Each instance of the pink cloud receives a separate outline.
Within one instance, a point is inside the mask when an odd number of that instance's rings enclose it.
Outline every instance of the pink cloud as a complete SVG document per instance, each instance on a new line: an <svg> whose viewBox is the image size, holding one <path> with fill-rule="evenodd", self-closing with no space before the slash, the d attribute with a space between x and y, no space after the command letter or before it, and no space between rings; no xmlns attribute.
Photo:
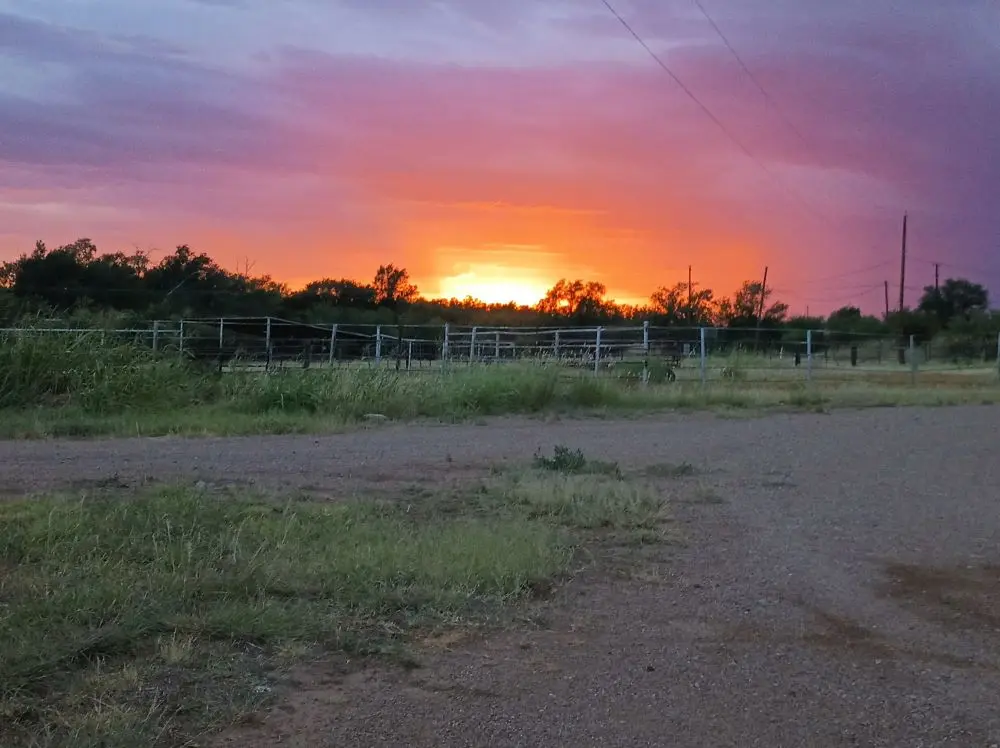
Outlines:
<svg viewBox="0 0 1000 748"><path fill-rule="evenodd" d="M183 241L226 256L256 258L256 270L287 278L371 274L380 261L402 262L426 282L461 269L458 252L469 251L483 265L511 247L536 247L539 271L554 279L562 273L590 273L625 294L637 296L684 276L690 262L703 282L722 290L769 265L776 284L807 302L833 296L798 282L896 258L900 212L911 210L915 252L975 266L1000 239L991 198L1000 187L995 165L1000 159L991 102L1000 100L999 77L956 37L903 25L916 43L909 45L847 22L823 33L815 51L800 39L803 21L793 17L779 28L790 42L760 44L744 57L806 141L787 129L719 44L696 44L665 51L670 64L781 183L731 143L640 50L634 65L594 63L515 69L405 63L285 49L265 79L131 57L156 83L104 73L87 78L76 103L0 99L1 215L9 220L1 249L24 251L35 238L66 242L83 233L110 241L169 246ZM648 3L636 7L636 25L665 38L679 20ZM881 267L847 282L871 290L887 275ZM705 26L684 14L681 29L693 39ZM597 19L569 19L566 25L598 33ZM733 33L736 40L761 32L759 25ZM480 20L504 29L510 17Z"/></svg>

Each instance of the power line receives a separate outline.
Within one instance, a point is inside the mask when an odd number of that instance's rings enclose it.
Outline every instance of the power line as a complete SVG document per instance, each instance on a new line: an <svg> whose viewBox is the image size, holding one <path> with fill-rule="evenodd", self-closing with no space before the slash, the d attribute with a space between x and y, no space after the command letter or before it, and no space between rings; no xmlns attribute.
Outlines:
<svg viewBox="0 0 1000 748"><path fill-rule="evenodd" d="M955 271L968 273L977 275L994 276L1000 275L1000 267L990 269L990 268L972 266L964 264L959 264L930 260L923 258L917 257L913 260L931 266L937 265L943 268L950 268Z"/></svg>
<svg viewBox="0 0 1000 748"><path fill-rule="evenodd" d="M877 283L835 295L823 295L819 296L807 295L785 289L773 289L778 296L790 298L800 303L837 303L855 301L860 298L864 298L875 291L883 291L883 283Z"/></svg>
<svg viewBox="0 0 1000 748"><path fill-rule="evenodd" d="M887 260L874 265L843 272L838 274L800 281L799 280L798 285L813 285L841 279L863 274L884 268L894 264L894 262Z"/></svg>
<svg viewBox="0 0 1000 748"><path fill-rule="evenodd" d="M608 10L663 71L667 73L682 90L702 111L742 152L759 166L773 181L780 188L804 209L835 229L839 228L831 218L803 198L782 180L741 141L733 133L697 96L646 42L642 37L615 8L609 0L600 0Z"/></svg>
<svg viewBox="0 0 1000 748"><path fill-rule="evenodd" d="M789 129L807 146L809 145L806 139L799 130L784 113L782 109L759 81L730 42L716 22L708 12L700 0L692 0L695 4L743 70L765 99L779 115Z"/></svg>
<svg viewBox="0 0 1000 748"><path fill-rule="evenodd" d="M692 91L666 64L662 59L645 41L615 8L609 0L601 0L605 6L636 41L660 67L663 71L667 73L684 92L716 125L732 142L750 158L755 161L766 171L770 173L766 166L761 162L757 158Z"/></svg>

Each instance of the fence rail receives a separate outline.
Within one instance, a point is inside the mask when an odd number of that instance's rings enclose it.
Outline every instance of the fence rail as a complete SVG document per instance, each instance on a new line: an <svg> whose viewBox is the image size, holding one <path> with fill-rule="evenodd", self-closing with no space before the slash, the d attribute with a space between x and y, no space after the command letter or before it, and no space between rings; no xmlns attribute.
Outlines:
<svg viewBox="0 0 1000 748"><path fill-rule="evenodd" d="M221 369L302 367L389 366L411 372L458 365L491 365L522 362L649 380L780 379L849 378L865 374L896 379L931 373L991 374L1000 379L1000 337L942 335L930 341L918 342L915 338L813 330L664 327L644 323L625 326L553 327L532 328L499 326L307 324L272 318L224 318L155 322L148 327L131 329L23 328L0 329L0 345L11 338L44 335L87 336L146 346L159 353L215 362Z"/></svg>

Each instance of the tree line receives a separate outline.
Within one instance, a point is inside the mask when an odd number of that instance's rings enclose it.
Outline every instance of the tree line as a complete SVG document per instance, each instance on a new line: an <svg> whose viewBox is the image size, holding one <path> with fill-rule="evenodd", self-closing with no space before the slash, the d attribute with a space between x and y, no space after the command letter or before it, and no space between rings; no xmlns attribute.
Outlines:
<svg viewBox="0 0 1000 748"><path fill-rule="evenodd" d="M707 326L792 332L807 329L845 333L913 335L924 341L943 332L983 340L1000 333L1000 314L990 314L986 287L962 278L948 278L938 287L926 287L916 307L891 313L883 318L865 315L856 306L846 306L825 317L790 316L788 305L773 297L773 291L758 281L746 281L730 296L716 296L711 289L690 287L685 281L656 288L643 305L620 304L608 298L606 286L595 281L559 280L536 305L488 304L471 298L446 300L423 298L405 270L391 264L381 265L370 282L325 277L295 291L269 277L225 270L210 257L183 244L154 264L146 253L101 253L91 240L84 238L52 250L39 240L33 251L0 266L0 315L8 326L28 316L82 323L141 324L153 319L240 317L280 317L308 323L535 326L550 325L581 326L612 325L644 320L659 325Z"/></svg>

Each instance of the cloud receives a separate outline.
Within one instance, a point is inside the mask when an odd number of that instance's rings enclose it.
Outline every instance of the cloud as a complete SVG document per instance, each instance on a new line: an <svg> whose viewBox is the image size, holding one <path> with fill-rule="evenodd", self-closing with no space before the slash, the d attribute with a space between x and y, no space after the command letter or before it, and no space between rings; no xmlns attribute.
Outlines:
<svg viewBox="0 0 1000 748"><path fill-rule="evenodd" d="M301 0L282 12L256 0L184 0L185 12L233 28L236 41L213 57L167 22L161 36L127 23L114 34L0 14L0 180L0 210L19 227L52 225L39 217L56 204L70 227L73 205L79 206L80 233L141 237L143 233L258 255L258 268L287 278L367 272L382 260L404 262L425 286L442 274L460 272L462 251L486 267L497 247L539 247L536 266L545 277L592 273L626 294L643 295L651 284L671 282L694 263L703 281L725 289L769 264L778 285L808 301L807 278L895 259L900 213L910 209L914 253L977 266L1000 239L991 199L1000 189L993 105L1000 93L988 3L974 0L946 13L937 2L916 0L925 13L897 14L889 3L779 1L755 10L740 2L703 2L803 139L792 132L746 77L696 8L688 2L620 1L620 9L755 158L742 154L597 3L543 2L325 3ZM871 290L886 273L882 268L848 282ZM9 84L18 69L50 84ZM249 19L273 18L271 39ZM351 55L330 52L348 33ZM295 35L314 18L313 33Z"/></svg>

